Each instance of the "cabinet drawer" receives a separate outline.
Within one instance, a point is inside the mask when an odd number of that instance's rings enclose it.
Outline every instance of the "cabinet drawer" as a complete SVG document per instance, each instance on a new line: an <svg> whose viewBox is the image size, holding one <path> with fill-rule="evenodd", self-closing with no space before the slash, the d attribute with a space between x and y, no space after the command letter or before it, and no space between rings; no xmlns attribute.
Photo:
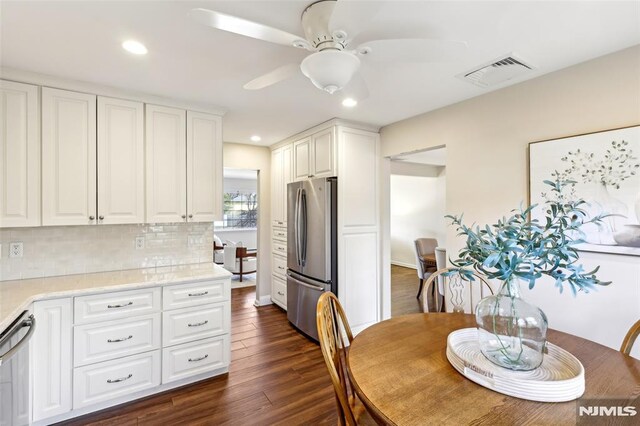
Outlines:
<svg viewBox="0 0 640 426"><path fill-rule="evenodd" d="M163 309L167 310L220 302L229 300L230 294L230 280L197 282L180 285L168 286L163 288Z"/></svg>
<svg viewBox="0 0 640 426"><path fill-rule="evenodd" d="M127 319L103 323L81 325L74 328L74 363L76 367L130 355L160 348L161 328L161 320L160 313L156 313L131 319Z"/></svg>
<svg viewBox="0 0 640 426"><path fill-rule="evenodd" d="M162 382L166 383L209 371L229 366L229 335L223 335L218 337L163 349L163 355Z"/></svg>
<svg viewBox="0 0 640 426"><path fill-rule="evenodd" d="M74 319L75 324L81 324L115 319L126 318L136 315L142 315L160 311L161 304L161 292L159 288L148 288L150 289L135 290L76 297L74 303Z"/></svg>
<svg viewBox="0 0 640 426"><path fill-rule="evenodd" d="M272 276L272 300L285 309L287 304L287 292L286 281L276 276Z"/></svg>
<svg viewBox="0 0 640 426"><path fill-rule="evenodd" d="M73 373L73 409L79 409L100 402L120 397L160 385L160 351L156 350L115 360L104 362L75 369Z"/></svg>
<svg viewBox="0 0 640 426"><path fill-rule="evenodd" d="M273 273L281 275L283 278L286 276L287 264L287 258L279 255L273 254L272 258L273 268Z"/></svg>
<svg viewBox="0 0 640 426"><path fill-rule="evenodd" d="M275 240L274 239L272 243L273 245L273 253L285 256L287 255L287 244L288 243Z"/></svg>
<svg viewBox="0 0 640 426"><path fill-rule="evenodd" d="M229 302L222 303L199 307L171 311L163 313L163 346L169 346L228 333L229 329Z"/></svg>
<svg viewBox="0 0 640 426"><path fill-rule="evenodd" d="M278 228L274 227L272 231L273 240L274 239L286 242L287 238L287 229L285 228Z"/></svg>

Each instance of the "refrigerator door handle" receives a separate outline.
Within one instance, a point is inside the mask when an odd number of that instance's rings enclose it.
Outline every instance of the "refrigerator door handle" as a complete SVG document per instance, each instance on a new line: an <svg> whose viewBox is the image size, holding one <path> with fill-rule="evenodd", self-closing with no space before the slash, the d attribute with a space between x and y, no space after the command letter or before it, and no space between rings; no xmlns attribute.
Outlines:
<svg viewBox="0 0 640 426"><path fill-rule="evenodd" d="M298 266L301 266L300 255L300 247L299 243L300 229L299 222L300 218L299 217L300 195L300 188L298 188L296 194L296 199L294 213L294 239L296 258L296 262Z"/></svg>
<svg viewBox="0 0 640 426"><path fill-rule="evenodd" d="M301 242L300 244L301 248L300 253L301 251L300 258L301 266L305 266L306 262L307 240L307 214L306 191L303 189L301 189L300 204L300 208L301 212L300 215L300 219L302 223Z"/></svg>

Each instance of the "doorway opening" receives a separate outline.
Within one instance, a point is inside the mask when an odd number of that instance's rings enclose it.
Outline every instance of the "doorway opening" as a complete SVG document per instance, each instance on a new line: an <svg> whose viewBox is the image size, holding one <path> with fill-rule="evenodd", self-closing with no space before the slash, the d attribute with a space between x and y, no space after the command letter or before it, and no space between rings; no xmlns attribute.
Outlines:
<svg viewBox="0 0 640 426"><path fill-rule="evenodd" d="M258 222L260 204L258 170L246 169L224 168L223 192L224 196L223 213L223 220L214 222L214 261L232 273L231 284L232 288L256 286L258 279L257 275Z"/></svg>
<svg viewBox="0 0 640 426"><path fill-rule="evenodd" d="M390 158L390 221L391 317L425 311L424 304L437 295L425 287L417 297L420 290L430 273L436 270L435 259L435 247L439 250L446 247L446 221L444 217L446 213L446 147L442 146L426 150L404 154Z"/></svg>

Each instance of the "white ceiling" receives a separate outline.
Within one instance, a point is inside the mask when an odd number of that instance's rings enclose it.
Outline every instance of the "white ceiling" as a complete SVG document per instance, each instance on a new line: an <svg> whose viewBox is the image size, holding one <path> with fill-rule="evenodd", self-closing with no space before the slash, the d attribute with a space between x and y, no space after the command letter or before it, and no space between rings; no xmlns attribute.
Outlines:
<svg viewBox="0 0 640 426"><path fill-rule="evenodd" d="M442 147L444 148L433 149L405 154L392 158L394 159L392 160L414 163L436 166L446 166L446 148Z"/></svg>
<svg viewBox="0 0 640 426"><path fill-rule="evenodd" d="M252 134L262 135L261 145L269 145L333 117L355 120L381 126L490 91L457 79L455 75L511 52L539 68L527 76L493 88L503 87L640 43L640 2L588 1L546 2L494 1L387 1L363 35L378 38L387 35L434 37L467 41L469 47L466 53L447 63L416 63L364 64L362 72L372 94L352 110L343 109L340 94L331 96L315 88L302 75L259 91L244 91L242 84L281 65L301 61L306 52L208 28L189 20L186 12L195 7L205 7L270 25L301 35L300 15L311 1L235 1L142 1L0 2L0 65L162 96L208 103L226 108L228 112L224 119L224 141L249 143ZM149 49L149 55L136 57L123 51L119 44L130 37L143 42Z"/></svg>

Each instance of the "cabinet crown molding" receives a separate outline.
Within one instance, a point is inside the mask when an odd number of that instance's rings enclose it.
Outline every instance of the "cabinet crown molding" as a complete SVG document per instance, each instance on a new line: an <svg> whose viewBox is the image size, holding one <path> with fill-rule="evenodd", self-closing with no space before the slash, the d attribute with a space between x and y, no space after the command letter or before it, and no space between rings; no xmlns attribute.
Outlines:
<svg viewBox="0 0 640 426"><path fill-rule="evenodd" d="M224 116L228 112L226 108L220 106L199 102L172 98L129 90L93 83L75 80L7 67L0 67L0 79L22 83L73 91L89 94L142 102L148 104L154 104L212 114L220 116Z"/></svg>
<svg viewBox="0 0 640 426"><path fill-rule="evenodd" d="M344 126L353 129L368 131L378 133L381 127L379 126L353 121L346 120L338 118L334 118L297 133L275 144L269 146L270 150L274 150L292 143L296 141L312 135L313 134L334 126Z"/></svg>

